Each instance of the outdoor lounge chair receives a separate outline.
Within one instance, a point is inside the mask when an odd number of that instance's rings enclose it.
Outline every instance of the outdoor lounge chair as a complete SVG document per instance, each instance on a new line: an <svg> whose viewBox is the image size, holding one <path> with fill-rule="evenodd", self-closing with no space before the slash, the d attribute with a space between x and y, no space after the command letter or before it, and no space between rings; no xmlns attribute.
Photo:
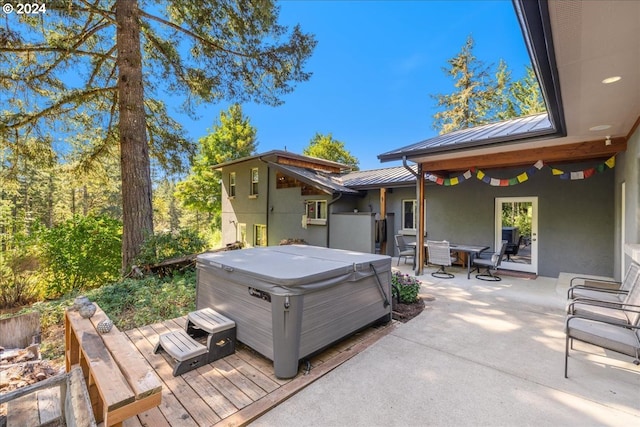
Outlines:
<svg viewBox="0 0 640 427"><path fill-rule="evenodd" d="M427 240L428 256L428 262L431 264L438 265L440 269L430 274L433 276L439 278L452 278L456 276L444 270L446 266L451 266L453 261L457 261L457 258L451 256L450 246L448 241L439 241Z"/></svg>
<svg viewBox="0 0 640 427"><path fill-rule="evenodd" d="M628 325L624 325L614 322L602 320L597 320L582 316L576 315L569 315L566 320L565 333L566 333L565 356L564 377L567 378L569 348L573 349L573 340L577 340L633 357L633 361L636 365L640 365L640 312L636 314L634 323ZM623 309L618 308L608 307L607 310L619 311Z"/></svg>
<svg viewBox="0 0 640 427"><path fill-rule="evenodd" d="M502 279L500 277L495 275L492 271L496 271L501 263L502 259L504 256L508 242L507 240L503 240L501 247L499 252L496 252L491 255L490 258L477 258L473 259L473 266L477 269L478 273L475 277L478 279L488 281L499 281ZM480 268L484 268L487 270L483 273L480 273Z"/></svg>
<svg viewBox="0 0 640 427"><path fill-rule="evenodd" d="M636 263L632 263L629 267L622 282L620 282L582 277L575 277L571 279L570 286L567 295L568 299L572 300L577 299L592 299L610 302L618 304L622 303L633 286L638 283L637 279L640 272L640 266ZM573 284L579 280L585 280L587 284Z"/></svg>
<svg viewBox="0 0 640 427"><path fill-rule="evenodd" d="M617 303L609 301L580 298L575 299L569 302L567 306L567 314L572 315L624 325L625 326L636 325L640 316L640 285L637 284L640 280L640 275L636 275L635 281L621 303Z"/></svg>
<svg viewBox="0 0 640 427"><path fill-rule="evenodd" d="M395 235L394 237L396 245L398 252L398 260L397 265L399 265L400 259L404 256L406 265L408 257L415 258L415 246L412 246L407 243L402 235Z"/></svg>

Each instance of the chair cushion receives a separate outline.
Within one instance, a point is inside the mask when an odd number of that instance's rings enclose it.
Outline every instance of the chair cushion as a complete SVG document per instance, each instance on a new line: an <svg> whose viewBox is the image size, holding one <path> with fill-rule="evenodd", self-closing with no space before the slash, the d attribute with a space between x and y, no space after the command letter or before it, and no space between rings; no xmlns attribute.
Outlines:
<svg viewBox="0 0 640 427"><path fill-rule="evenodd" d="M628 329L620 326L616 326L604 323L586 319L573 317L568 319L567 324L567 333L569 337L573 338L624 354L635 357L636 351L639 347L640 331Z"/></svg>
<svg viewBox="0 0 640 427"><path fill-rule="evenodd" d="M571 314L588 317L593 319L607 321L615 322L623 324L630 324L631 321L624 310L620 310L583 303L577 301L572 303L573 311Z"/></svg>

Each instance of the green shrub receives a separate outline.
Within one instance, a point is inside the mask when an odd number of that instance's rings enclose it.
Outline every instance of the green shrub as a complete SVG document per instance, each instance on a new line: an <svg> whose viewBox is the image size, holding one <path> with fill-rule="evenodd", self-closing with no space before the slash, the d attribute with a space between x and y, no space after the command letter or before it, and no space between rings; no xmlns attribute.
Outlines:
<svg viewBox="0 0 640 427"><path fill-rule="evenodd" d="M119 329L124 330L151 324L182 316L195 309L196 272L191 269L174 275L161 278L150 276L140 280L127 279L91 290L85 293L91 301L96 302L110 318ZM20 311L19 314L35 311L40 313L44 339L41 350L45 358L54 359L61 358L64 354L64 334L62 329L64 312L66 308L70 307L78 293L67 294L56 300L40 302ZM9 317L0 314L0 318Z"/></svg>
<svg viewBox="0 0 640 427"><path fill-rule="evenodd" d="M397 299L399 303L413 303L418 301L418 294L420 289L421 283L416 277L398 272L392 272L392 296Z"/></svg>
<svg viewBox="0 0 640 427"><path fill-rule="evenodd" d="M164 260L202 252L206 246L205 241L200 237L196 231L188 229L183 229L177 233L165 232L161 232L147 238L142 246L141 251L136 260L137 265L154 265Z"/></svg>
<svg viewBox="0 0 640 427"><path fill-rule="evenodd" d="M12 251L0 257L0 308L16 307L30 303L37 299L37 284L35 275L33 273L38 267L37 258L32 255L24 254L17 254Z"/></svg>
<svg viewBox="0 0 640 427"><path fill-rule="evenodd" d="M42 257L48 276L45 282L45 297L52 298L74 290L93 288L118 279L120 275L121 255L121 243L122 227L120 222L107 216L77 216L50 229L40 228L38 232Z"/></svg>

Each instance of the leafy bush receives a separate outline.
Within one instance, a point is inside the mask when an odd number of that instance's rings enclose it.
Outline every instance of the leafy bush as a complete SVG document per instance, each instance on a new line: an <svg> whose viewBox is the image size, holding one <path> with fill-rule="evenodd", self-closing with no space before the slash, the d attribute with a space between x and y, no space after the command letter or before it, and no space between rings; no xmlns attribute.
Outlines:
<svg viewBox="0 0 640 427"><path fill-rule="evenodd" d="M91 301L96 302L105 312L119 329L126 330L182 316L195 309L196 273L191 269L175 275L162 278L151 276L141 280L127 279L91 290L85 293ZM63 322L64 310L72 305L77 292L65 295L59 299L35 303L30 308L21 310L19 314L34 311L40 312L44 340L41 350L45 358L54 359L61 358L64 354L64 343ZM0 315L0 318L9 316Z"/></svg>
<svg viewBox="0 0 640 427"><path fill-rule="evenodd" d="M10 252L0 258L0 308L16 307L30 303L36 300L37 296L36 282L35 277L32 273L38 268L38 264L37 260L33 255L25 254L18 254Z"/></svg>
<svg viewBox="0 0 640 427"><path fill-rule="evenodd" d="M392 272L392 296L397 299L399 303L413 303L418 301L418 294L420 289L421 283L416 277L398 272Z"/></svg>
<svg viewBox="0 0 640 427"><path fill-rule="evenodd" d="M121 243L122 227L120 222L107 216L77 216L50 229L40 228L38 232L42 256L48 275L45 286L45 297L49 298L58 296L73 290L93 288L118 279L120 275L121 255Z"/></svg>
<svg viewBox="0 0 640 427"><path fill-rule="evenodd" d="M136 259L137 265L151 265L156 264L164 260L192 254L202 252L206 246L205 241L200 237L196 231L188 229L183 229L177 233L165 232L161 232L147 238L142 246L141 251Z"/></svg>
<svg viewBox="0 0 640 427"><path fill-rule="evenodd" d="M191 269L178 274L161 278L150 276L140 280L126 279L118 283L107 285L87 293L89 299L96 302L110 317L120 329L129 329L162 321L182 316L186 313L195 310L195 294L196 272Z"/></svg>

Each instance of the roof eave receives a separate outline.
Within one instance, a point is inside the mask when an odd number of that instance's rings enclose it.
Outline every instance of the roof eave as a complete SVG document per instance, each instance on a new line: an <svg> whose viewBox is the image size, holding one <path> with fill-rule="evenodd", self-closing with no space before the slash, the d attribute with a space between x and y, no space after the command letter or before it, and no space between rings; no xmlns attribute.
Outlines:
<svg viewBox="0 0 640 427"><path fill-rule="evenodd" d="M446 153L452 153L477 148L491 146L497 144L507 145L529 141L559 137L564 135L559 134L554 128L549 128L517 135L506 135L490 139L460 143L453 146L432 147L408 152L399 151L391 153L384 153L377 156L381 162L402 160L404 157L408 160L425 156Z"/></svg>
<svg viewBox="0 0 640 427"><path fill-rule="evenodd" d="M378 159L383 162L417 158L435 154L452 153L498 144L519 143L542 139L550 139L564 137L567 133L554 48L547 0L512 0L513 6L523 34L524 40L546 104L548 118L551 124L551 128L481 140L457 143L453 145L410 150L408 145L406 152L403 148L378 155Z"/></svg>

